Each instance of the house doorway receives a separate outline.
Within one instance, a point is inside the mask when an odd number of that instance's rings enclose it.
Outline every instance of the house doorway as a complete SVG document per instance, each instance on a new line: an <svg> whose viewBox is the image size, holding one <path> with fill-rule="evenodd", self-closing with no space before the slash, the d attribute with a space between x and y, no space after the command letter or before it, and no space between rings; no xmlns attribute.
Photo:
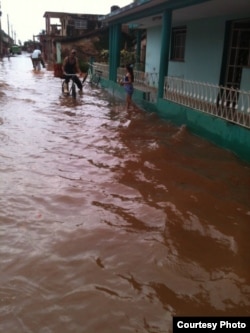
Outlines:
<svg viewBox="0 0 250 333"><path fill-rule="evenodd" d="M250 66L250 20L242 20L240 21L234 21L230 23L229 28L229 36L227 52L226 51L225 71L224 82L221 82L223 86L236 89L240 89L241 80L242 76L242 68Z"/></svg>

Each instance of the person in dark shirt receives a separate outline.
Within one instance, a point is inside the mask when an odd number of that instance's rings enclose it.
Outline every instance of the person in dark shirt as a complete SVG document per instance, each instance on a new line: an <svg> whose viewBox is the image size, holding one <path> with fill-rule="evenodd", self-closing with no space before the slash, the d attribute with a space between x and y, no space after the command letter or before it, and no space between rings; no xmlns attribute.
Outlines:
<svg viewBox="0 0 250 333"><path fill-rule="evenodd" d="M80 80L77 75L72 75L72 77L68 76L71 74L77 74L82 75L79 65L78 59L76 56L76 50L74 49L72 49L69 56L65 57L64 62L63 60L62 70L64 75L67 74L67 76L65 76L66 87L64 87L64 92L67 93L68 91L68 84L70 80L71 77L76 84L80 91L82 91L83 86Z"/></svg>

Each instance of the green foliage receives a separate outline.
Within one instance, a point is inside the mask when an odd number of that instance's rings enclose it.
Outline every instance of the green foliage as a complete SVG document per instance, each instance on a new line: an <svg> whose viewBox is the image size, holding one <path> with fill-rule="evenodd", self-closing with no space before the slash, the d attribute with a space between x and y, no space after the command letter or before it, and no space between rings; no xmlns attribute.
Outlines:
<svg viewBox="0 0 250 333"><path fill-rule="evenodd" d="M96 50L101 51L103 49L104 49L108 48L109 42L109 36L108 32L106 32L102 33L99 37L98 40L94 41L94 43L93 43Z"/></svg>
<svg viewBox="0 0 250 333"><path fill-rule="evenodd" d="M133 51L129 51L124 49L120 51L120 62L121 66L125 66L127 63L131 64L135 63L135 52ZM109 58L109 50L107 50L103 49L100 54L102 61L107 63Z"/></svg>
<svg viewBox="0 0 250 333"><path fill-rule="evenodd" d="M83 60L79 60L79 65L81 72L86 73L88 72L89 67L88 63L84 62Z"/></svg>
<svg viewBox="0 0 250 333"><path fill-rule="evenodd" d="M125 66L127 64L133 64L135 61L135 52L133 51L131 52L124 49L122 51L121 49L120 56L120 62L121 66Z"/></svg>
<svg viewBox="0 0 250 333"><path fill-rule="evenodd" d="M135 63L134 66L134 70L143 71L144 73L145 69L145 64L143 63Z"/></svg>
<svg viewBox="0 0 250 333"><path fill-rule="evenodd" d="M94 48L98 51L99 55L100 56L95 56L98 58L98 62L100 60L104 62L108 62L108 57L109 37L109 30L105 30L107 31L102 31L98 36L93 42ZM122 31L120 36L120 40L119 42L121 47L126 48L124 49L129 49L133 46L133 42L135 38L133 34L129 34L125 33Z"/></svg>
<svg viewBox="0 0 250 333"><path fill-rule="evenodd" d="M108 62L109 56L109 50L105 49L103 49L102 51L101 49L100 56L102 61L104 62Z"/></svg>

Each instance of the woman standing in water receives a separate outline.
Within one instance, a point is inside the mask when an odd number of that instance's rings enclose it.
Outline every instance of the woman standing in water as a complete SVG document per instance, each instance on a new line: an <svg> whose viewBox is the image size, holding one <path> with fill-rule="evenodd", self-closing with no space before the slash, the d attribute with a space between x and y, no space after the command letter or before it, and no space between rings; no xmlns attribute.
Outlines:
<svg viewBox="0 0 250 333"><path fill-rule="evenodd" d="M134 78L133 68L132 65L128 64L124 67L126 68L126 73L124 78L125 79L121 81L120 84L123 85L126 92L126 109L129 110L130 106L133 105L132 101L132 97L134 90L133 86Z"/></svg>

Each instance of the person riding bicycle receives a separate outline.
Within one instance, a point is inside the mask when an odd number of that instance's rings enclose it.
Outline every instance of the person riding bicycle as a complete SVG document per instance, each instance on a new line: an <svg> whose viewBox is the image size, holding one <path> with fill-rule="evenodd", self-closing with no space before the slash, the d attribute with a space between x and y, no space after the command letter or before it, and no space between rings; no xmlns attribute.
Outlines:
<svg viewBox="0 0 250 333"><path fill-rule="evenodd" d="M68 88L68 84L71 78L74 82L75 82L80 91L82 91L83 86L80 80L76 74L79 73L80 75L82 74L80 69L78 59L76 56L76 50L74 49L72 49L69 56L65 57L63 62L62 69L63 73L65 76L66 87L64 87L64 92L67 93L69 92ZM72 74L72 76L69 75Z"/></svg>

